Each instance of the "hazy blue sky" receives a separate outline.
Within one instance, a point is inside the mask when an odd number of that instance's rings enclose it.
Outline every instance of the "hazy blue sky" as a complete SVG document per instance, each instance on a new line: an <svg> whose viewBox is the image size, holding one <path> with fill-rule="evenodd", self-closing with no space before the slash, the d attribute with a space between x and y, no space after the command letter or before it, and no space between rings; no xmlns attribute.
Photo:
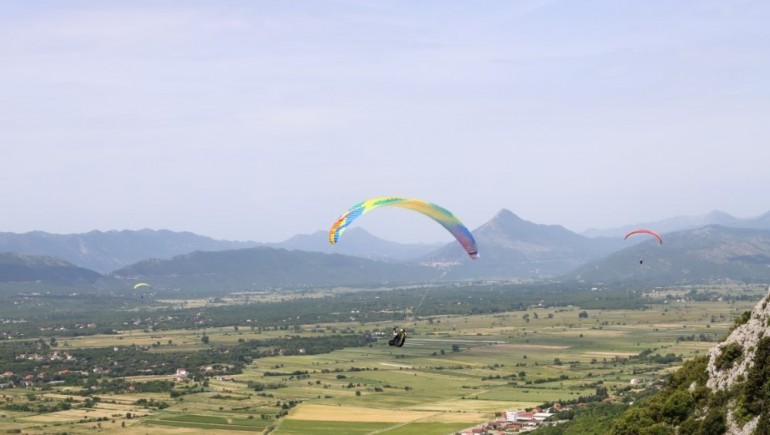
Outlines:
<svg viewBox="0 0 770 435"><path fill-rule="evenodd" d="M770 2L693 0L431 1L45 1L7 0L0 2L0 231L71 233L99 230L152 228L192 232L221 239L277 241L327 228L348 206L373 196L394 195L428 199L454 211L471 229L482 225L503 207L534 223L559 224L577 232L685 215L701 215L717 208L738 217L753 217L770 210ZM373 212L356 224L383 238L405 242L451 240L451 235L421 215L398 209Z"/></svg>

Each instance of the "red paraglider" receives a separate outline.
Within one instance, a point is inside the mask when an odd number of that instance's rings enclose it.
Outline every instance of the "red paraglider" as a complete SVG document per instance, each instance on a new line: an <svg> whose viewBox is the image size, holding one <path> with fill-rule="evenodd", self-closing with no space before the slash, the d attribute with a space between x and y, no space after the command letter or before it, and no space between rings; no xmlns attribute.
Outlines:
<svg viewBox="0 0 770 435"><path fill-rule="evenodd" d="M647 234L652 236L656 238L661 245L663 244L663 240L661 236L657 232L647 229L637 229L630 232L625 235L624 239L628 239L631 236L637 234ZM639 261L639 265L644 264L644 256Z"/></svg>
<svg viewBox="0 0 770 435"><path fill-rule="evenodd" d="M658 240L659 244L663 244L663 240L661 236L656 232L648 229L637 229L632 231L625 235L624 239L628 239L631 236L637 234L648 234L653 236Z"/></svg>

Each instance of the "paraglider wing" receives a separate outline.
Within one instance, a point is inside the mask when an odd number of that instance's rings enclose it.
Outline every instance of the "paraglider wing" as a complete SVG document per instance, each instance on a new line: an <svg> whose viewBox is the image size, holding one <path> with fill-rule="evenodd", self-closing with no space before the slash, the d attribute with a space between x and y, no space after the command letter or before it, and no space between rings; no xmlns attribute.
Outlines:
<svg viewBox="0 0 770 435"><path fill-rule="evenodd" d="M657 239L659 243L659 244L663 244L663 240L661 236L656 232L648 229L638 229L632 231L625 235L624 239L628 239L631 236L637 234L647 234L651 235Z"/></svg>
<svg viewBox="0 0 770 435"><path fill-rule="evenodd" d="M133 288L135 290L142 287L152 287L147 283L141 282L136 284L135 284Z"/></svg>
<svg viewBox="0 0 770 435"><path fill-rule="evenodd" d="M329 235L329 240L331 244L337 243L341 235L350 224L361 215L376 208L383 206L395 206L405 208L422 213L440 224L454 236L473 260L477 259L479 255L475 240L471 233L456 216L446 209L430 202L417 199L397 197L380 197L367 200L357 204L349 209L332 225Z"/></svg>

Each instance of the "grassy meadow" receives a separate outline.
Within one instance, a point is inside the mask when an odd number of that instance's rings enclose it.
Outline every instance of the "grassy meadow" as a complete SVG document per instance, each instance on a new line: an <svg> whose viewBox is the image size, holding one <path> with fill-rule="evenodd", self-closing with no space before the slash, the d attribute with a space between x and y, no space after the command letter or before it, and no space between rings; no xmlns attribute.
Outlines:
<svg viewBox="0 0 770 435"><path fill-rule="evenodd" d="M669 354L686 359L702 354L726 336L737 316L755 305L765 293L763 289L750 301L693 301L667 291L667 303L652 304L641 310L595 310L572 307L551 308L533 307L525 311L469 316L436 316L407 322L408 340L403 348L388 347L386 336L366 347L348 348L318 355L275 356L256 359L241 374L211 378L194 393L172 397L167 393L100 394L92 407L40 413L0 409L0 433L125 433L180 434L241 432L287 434L451 434L493 417L495 412L530 407L553 401L569 401L595 394L597 387L607 388L610 395L622 393L634 378L643 384L655 381L682 364L678 361L665 363L635 357L643 352L663 356ZM299 331L253 331L246 325L205 329L209 344L201 342L202 330L123 331L118 334L61 338L61 349L102 348L132 344L152 346L152 352L195 351L246 340L295 335L311 337L333 334L333 330L351 330L362 333L391 329L392 322L306 325ZM74 394L73 387L45 387L1 389L4 404L38 404L66 400L77 405L87 398ZM174 376L135 376L127 380L138 383L161 379L174 380ZM139 399L164 403L164 407L145 406ZM177 382L175 388L190 386L196 381Z"/></svg>

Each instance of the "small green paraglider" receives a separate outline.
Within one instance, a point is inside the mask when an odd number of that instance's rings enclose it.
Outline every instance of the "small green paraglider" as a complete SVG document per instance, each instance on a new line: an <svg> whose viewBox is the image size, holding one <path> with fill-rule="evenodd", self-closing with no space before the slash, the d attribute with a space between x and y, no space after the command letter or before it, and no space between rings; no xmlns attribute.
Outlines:
<svg viewBox="0 0 770 435"><path fill-rule="evenodd" d="M133 288L135 290L143 288L151 289L152 288L150 284L143 282L139 282L134 285ZM141 294L140 297L142 299L144 298L144 294Z"/></svg>

